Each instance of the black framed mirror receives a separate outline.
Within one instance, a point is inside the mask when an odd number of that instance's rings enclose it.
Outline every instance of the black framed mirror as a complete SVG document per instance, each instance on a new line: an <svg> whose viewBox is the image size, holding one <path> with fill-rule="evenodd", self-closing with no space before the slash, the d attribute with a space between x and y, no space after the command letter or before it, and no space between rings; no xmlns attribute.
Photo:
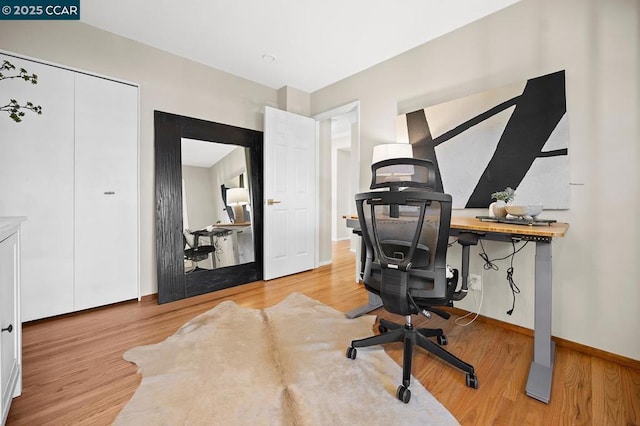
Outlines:
<svg viewBox="0 0 640 426"><path fill-rule="evenodd" d="M262 181L263 169L263 132L158 111L154 111L156 214L156 237L158 300L160 304L198 295L262 279L263 263ZM200 166L182 160L185 139L191 145L215 143L230 148L227 156L239 155L244 159L245 169L241 167L242 161L235 161L233 167L223 166L228 173L219 178L221 185L214 179L205 192L190 192L190 187L196 185L183 179L183 169L185 177L198 173L191 168ZM210 254L197 258L187 256L187 251L201 238L207 239L206 245L214 248ZM216 202L209 213L193 212L193 200L189 203L184 199L196 198L203 199L209 196ZM246 198L231 202L230 197L235 199L237 193L243 193ZM186 186L186 194L183 198L183 190ZM203 154L194 154L202 159ZM231 146L242 148L233 150Z"/></svg>

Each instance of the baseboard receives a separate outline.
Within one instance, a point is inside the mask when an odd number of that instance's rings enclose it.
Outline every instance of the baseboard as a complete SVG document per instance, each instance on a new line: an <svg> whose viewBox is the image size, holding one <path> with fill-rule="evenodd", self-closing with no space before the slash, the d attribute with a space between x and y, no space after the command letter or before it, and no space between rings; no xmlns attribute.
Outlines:
<svg viewBox="0 0 640 426"><path fill-rule="evenodd" d="M637 360L619 355L578 343L554 336L551 337L558 347L563 347L588 355L597 357L607 361L615 363L625 367L640 371L640 360ZM534 333L533 330L492 318L487 317L479 314L477 320L488 324L519 333L533 338ZM448 309L453 313L462 316L470 313L468 311L455 307ZM475 315L475 311L471 314Z"/></svg>
<svg viewBox="0 0 640 426"><path fill-rule="evenodd" d="M141 302L145 302L156 301L157 303L158 295L157 293L153 293L147 295L141 296Z"/></svg>
<svg viewBox="0 0 640 426"><path fill-rule="evenodd" d="M588 355L597 357L607 361L615 363L625 367L633 369L640 372L640 360L637 360L619 355L578 343L554 336L552 337L557 346L562 347ZM487 317L479 314L477 320L488 324L531 337L534 336L533 330L492 318ZM157 303L157 293L142 296L141 301L148 303L153 302ZM447 310L457 315L462 316L471 312L456 307L452 307ZM475 311L471 314L475 315Z"/></svg>

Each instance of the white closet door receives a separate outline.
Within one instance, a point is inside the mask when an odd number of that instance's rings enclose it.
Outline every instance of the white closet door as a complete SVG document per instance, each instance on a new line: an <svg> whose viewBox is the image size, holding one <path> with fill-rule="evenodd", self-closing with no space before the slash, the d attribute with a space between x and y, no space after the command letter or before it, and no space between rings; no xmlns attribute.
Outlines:
<svg viewBox="0 0 640 426"><path fill-rule="evenodd" d="M136 87L77 73L75 84L75 310L104 305L138 297L138 228L137 224L138 110L137 104L138 98Z"/></svg>
<svg viewBox="0 0 640 426"><path fill-rule="evenodd" d="M30 101L43 107L42 116L28 113L21 123L14 123L4 111L0 117L0 216L27 216L28 220L22 226L22 320L27 321L73 311L73 182L74 178L73 149L73 135L74 85L73 74L65 70L17 58L0 55L0 61L6 59L16 66L38 75L37 86L19 79L3 80L0 103L15 99L22 103Z"/></svg>

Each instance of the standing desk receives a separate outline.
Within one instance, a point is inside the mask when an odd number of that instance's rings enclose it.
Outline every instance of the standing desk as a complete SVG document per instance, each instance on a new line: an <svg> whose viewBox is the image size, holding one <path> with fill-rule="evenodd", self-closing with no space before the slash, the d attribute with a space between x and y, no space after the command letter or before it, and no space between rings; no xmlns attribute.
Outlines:
<svg viewBox="0 0 640 426"><path fill-rule="evenodd" d="M209 238L210 244L216 246L216 250L221 249L215 244L214 237L233 235L230 242L233 259L228 258L216 259L216 255L212 253L212 265L213 269L226 266L237 265L247 260L240 260L240 253L241 249L238 239L238 235L251 226L251 222L240 222L238 223L231 223L217 224L201 230L189 231L196 238L204 237ZM217 261L221 261L221 265L216 265ZM197 239L193 242L197 247ZM228 246L223 248L229 248Z"/></svg>
<svg viewBox="0 0 640 426"><path fill-rule="evenodd" d="M483 221L472 217L452 216L450 230L450 236L456 236L461 233L472 232L482 239L507 242L518 241L533 241L536 245L535 257L534 344L534 352L526 387L526 395L546 403L550 402L550 395L555 348L555 344L551 339L552 305L552 239L565 236L569 227L568 223L554 223L547 225L519 225ZM379 296L370 293L368 304L350 311L346 314L348 318L354 318L382 306ZM347 220L347 226L359 231L358 219L350 216ZM467 252L463 263L469 261Z"/></svg>

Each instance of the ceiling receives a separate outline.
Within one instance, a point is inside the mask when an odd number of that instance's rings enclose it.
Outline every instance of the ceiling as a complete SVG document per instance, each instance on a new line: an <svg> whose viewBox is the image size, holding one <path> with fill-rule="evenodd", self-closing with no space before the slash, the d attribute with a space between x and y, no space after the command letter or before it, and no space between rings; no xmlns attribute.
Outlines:
<svg viewBox="0 0 640 426"><path fill-rule="evenodd" d="M182 165L209 168L218 162L232 151L240 147L235 145L220 143L213 143L206 141L183 138L181 140L181 155Z"/></svg>
<svg viewBox="0 0 640 426"><path fill-rule="evenodd" d="M85 23L276 89L288 86L311 93L510 5L520 0L244 0L108 0L83 0L81 4L81 20Z"/></svg>

